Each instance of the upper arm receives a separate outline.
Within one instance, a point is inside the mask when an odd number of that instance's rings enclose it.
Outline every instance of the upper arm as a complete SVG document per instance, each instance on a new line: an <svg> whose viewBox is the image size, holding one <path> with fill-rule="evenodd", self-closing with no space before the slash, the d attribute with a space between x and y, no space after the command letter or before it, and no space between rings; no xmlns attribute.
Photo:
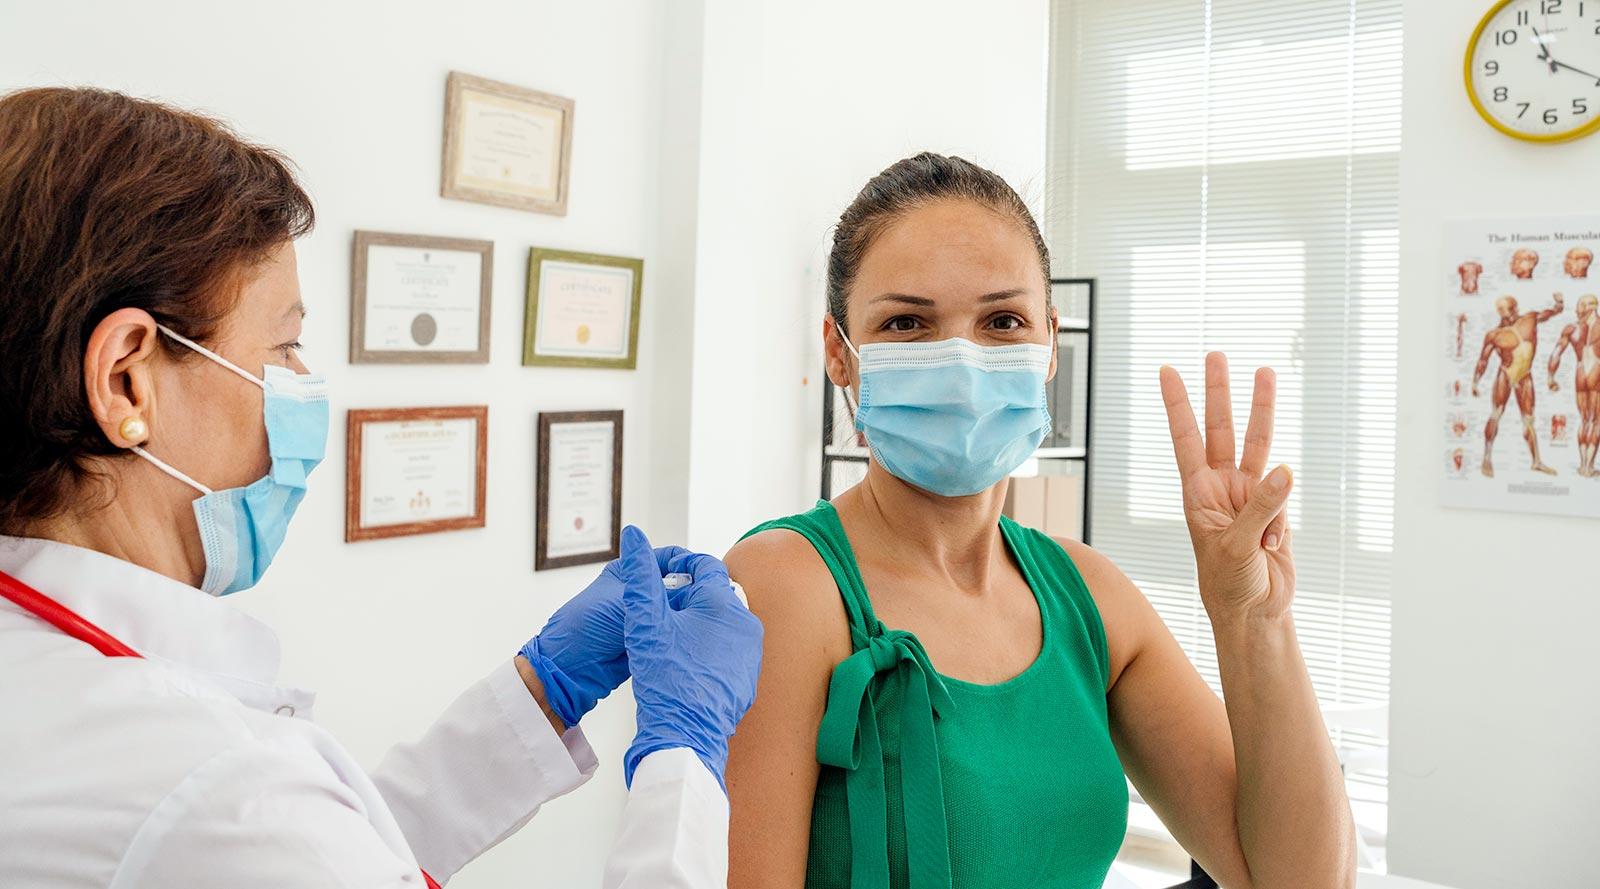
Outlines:
<svg viewBox="0 0 1600 889"><path fill-rule="evenodd" d="M745 588L751 609L761 618L765 630L763 660L756 699L732 738L726 779L731 809L729 889L745 887L800 887L804 883L813 799L820 770L816 757L817 736L834 667L850 653L847 618L833 578L807 541L794 532L777 530L760 533L737 544L725 557L731 576Z"/></svg>
<svg viewBox="0 0 1600 889"><path fill-rule="evenodd" d="M1207 685L1143 593L1105 557L1080 542L1061 540L1090 590L1105 628L1111 680L1107 695L1112 738L1129 779L1182 846L1223 886L1248 886L1248 871L1238 833L1234 749L1226 710L1215 692Z"/></svg>
<svg viewBox="0 0 1600 889"><path fill-rule="evenodd" d="M334 889L422 886L421 872L405 853L391 848L372 823L361 800L313 752L260 741L225 751L195 770L156 807L129 848L116 884L136 887L225 886L245 889L289 886Z"/></svg>

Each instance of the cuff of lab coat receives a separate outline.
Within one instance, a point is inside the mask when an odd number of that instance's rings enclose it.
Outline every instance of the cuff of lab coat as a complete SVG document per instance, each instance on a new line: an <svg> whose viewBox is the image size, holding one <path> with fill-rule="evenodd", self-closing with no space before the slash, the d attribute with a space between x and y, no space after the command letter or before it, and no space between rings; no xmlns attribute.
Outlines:
<svg viewBox="0 0 1600 889"><path fill-rule="evenodd" d="M423 869L443 882L472 859L522 827L543 804L580 786L597 769L597 759L581 732L575 728L558 737L522 680L510 658L461 695L416 742L396 746L371 775Z"/></svg>
<svg viewBox="0 0 1600 889"><path fill-rule="evenodd" d="M672 748L652 752L641 760L634 774L619 835L606 866L605 889L705 889L727 886L729 802L719 782L695 753L685 748Z"/></svg>
<svg viewBox="0 0 1600 889"><path fill-rule="evenodd" d="M569 792L587 781L598 768L598 758L579 727L570 727L564 735L558 735L527 687L513 660L502 665L488 676L488 684L508 724L526 748L531 767L544 773L539 785L549 791L541 803Z"/></svg>

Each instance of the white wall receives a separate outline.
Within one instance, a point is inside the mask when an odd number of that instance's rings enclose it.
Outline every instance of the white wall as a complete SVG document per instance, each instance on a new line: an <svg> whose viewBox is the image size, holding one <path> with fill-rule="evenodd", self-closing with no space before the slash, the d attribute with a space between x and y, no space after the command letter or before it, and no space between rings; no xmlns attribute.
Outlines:
<svg viewBox="0 0 1600 889"><path fill-rule="evenodd" d="M1455 0L1407 0L1406 17L1401 249L1400 381L1393 647L1390 849L1392 872L1470 889L1593 886L1599 881L1592 836L1600 820L1600 759L1594 754L1600 730L1600 672L1594 664L1594 627L1600 623L1600 594L1593 563L1598 521L1439 508L1434 455L1443 452L1436 395L1444 390L1436 355L1442 222L1457 218L1596 212L1600 201L1593 189L1600 137L1557 146L1526 145L1504 137L1479 119L1464 95L1461 71L1463 49L1487 3L1463 5Z"/></svg>
<svg viewBox="0 0 1600 889"><path fill-rule="evenodd" d="M308 306L308 360L333 378L335 424L327 461L318 471L283 553L261 588L238 597L238 604L278 626L285 648L285 679L319 689L318 718L370 765L395 740L414 735L464 687L515 652L555 608L594 575L592 568L533 573L534 415L543 409L618 408L626 410L624 520L682 535L682 501L664 511L654 503L656 391L686 389L687 367L657 336L664 319L685 317L689 294L680 273L667 285L659 274L664 8L660 3L588 4L552 0L348 3L290 2L261 6L170 0L157 4L101 4L92 16L79 5L0 0L0 90L36 85L98 85L209 110L297 160L320 211L317 231L300 245L301 277ZM347 366L350 233L358 228L494 239L496 252L491 365L484 366ZM491 406L487 529L347 545L343 541L344 421L346 408L475 403ZM445 74L453 68L576 98L570 213L564 219L443 199L437 193ZM521 368L520 364L527 249L535 245L644 257L646 271L639 372ZM577 795L554 803L532 828L466 869L456 886L595 886L620 808L623 788L617 764L631 734L631 707L625 691L584 722L603 761L602 775ZM684 477L686 444L678 444L677 476Z"/></svg>
<svg viewBox="0 0 1600 889"><path fill-rule="evenodd" d="M823 291L829 228L867 180L895 161L923 150L960 154L1000 172L1037 207L1042 206L1048 25L1047 0L1008 0L980 5L952 0L815 1L707 0L695 304L689 506L689 545L721 553L757 522L809 508L819 491Z"/></svg>

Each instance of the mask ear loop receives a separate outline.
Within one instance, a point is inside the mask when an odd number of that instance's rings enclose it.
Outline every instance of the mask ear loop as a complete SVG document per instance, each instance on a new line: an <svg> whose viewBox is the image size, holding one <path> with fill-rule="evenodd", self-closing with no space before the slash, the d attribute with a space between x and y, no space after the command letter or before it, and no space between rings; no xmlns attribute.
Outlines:
<svg viewBox="0 0 1600 889"><path fill-rule="evenodd" d="M857 360L859 369L860 359L860 354L844 332L843 325L835 319L836 330L840 338L850 352ZM853 417L858 411L858 405L851 392L850 386L839 386Z"/></svg>
<svg viewBox="0 0 1600 889"><path fill-rule="evenodd" d="M151 454L141 447L136 445L131 448L132 452L154 465L163 472L197 490L203 495L209 495L214 493L211 489L196 481L190 477Z"/></svg>
<svg viewBox="0 0 1600 889"><path fill-rule="evenodd" d="M267 384L221 356L192 340L161 324L157 324L158 330L165 335L208 358L252 383L265 390ZM203 495L213 495L213 490L202 484L153 455L140 446L136 445L131 447L132 452L153 465L166 474L198 491Z"/></svg>

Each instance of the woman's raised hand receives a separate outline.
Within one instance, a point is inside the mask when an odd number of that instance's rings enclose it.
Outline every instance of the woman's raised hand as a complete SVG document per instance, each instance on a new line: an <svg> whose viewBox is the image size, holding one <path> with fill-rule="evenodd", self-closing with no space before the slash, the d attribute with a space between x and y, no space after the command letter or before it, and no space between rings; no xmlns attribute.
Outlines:
<svg viewBox="0 0 1600 889"><path fill-rule="evenodd" d="M1237 465L1226 356L1214 351L1206 359L1206 431L1202 438L1181 375L1172 367L1161 367L1160 382L1182 484L1185 514L1197 561L1199 590L1212 621L1255 615L1281 616L1290 610L1295 579L1286 506L1292 484L1292 472L1281 464L1263 479L1271 444L1275 395L1275 376L1270 368L1258 369L1242 456Z"/></svg>

